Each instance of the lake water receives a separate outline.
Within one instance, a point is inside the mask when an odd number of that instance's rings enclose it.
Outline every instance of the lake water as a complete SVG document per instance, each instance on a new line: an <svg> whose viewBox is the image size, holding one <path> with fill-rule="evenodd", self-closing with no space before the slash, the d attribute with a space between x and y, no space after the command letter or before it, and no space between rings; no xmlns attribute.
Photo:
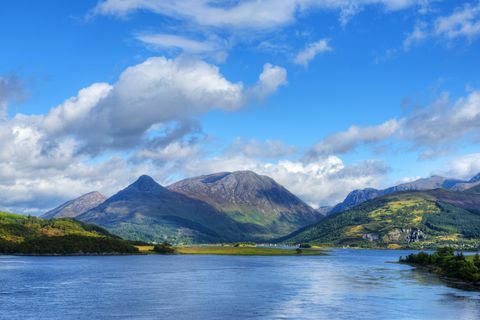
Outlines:
<svg viewBox="0 0 480 320"><path fill-rule="evenodd" d="M449 287L432 275L414 270L408 266L392 263L401 255L407 255L407 251L361 250L343 250L339 249L326 256L252 257L230 256L154 255L142 256L78 257L24 257L0 256L0 319L10 319L226 319L457 319L480 319L480 293L465 291Z"/></svg>

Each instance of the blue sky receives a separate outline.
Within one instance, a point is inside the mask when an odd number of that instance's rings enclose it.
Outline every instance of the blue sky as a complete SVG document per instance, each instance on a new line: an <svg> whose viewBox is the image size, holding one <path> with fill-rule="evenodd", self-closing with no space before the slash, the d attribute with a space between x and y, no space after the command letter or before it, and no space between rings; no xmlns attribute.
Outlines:
<svg viewBox="0 0 480 320"><path fill-rule="evenodd" d="M0 142L5 155L0 160L0 189L4 209L36 213L83 193L98 189L108 196L145 172L164 184L189 176L227 170L251 170L270 175L312 205L334 204L355 188L384 187L398 182L434 174L467 178L480 170L478 143L480 120L480 1L399 0L189 1L119 0L95 1L3 1L0 7L0 105L4 114L0 129Z"/></svg>

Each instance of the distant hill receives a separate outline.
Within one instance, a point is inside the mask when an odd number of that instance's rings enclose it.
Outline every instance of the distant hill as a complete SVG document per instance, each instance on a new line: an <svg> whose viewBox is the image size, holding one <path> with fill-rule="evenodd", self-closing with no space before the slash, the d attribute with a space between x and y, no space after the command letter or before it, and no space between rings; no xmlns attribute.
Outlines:
<svg viewBox="0 0 480 320"><path fill-rule="evenodd" d="M436 175L426 178L422 178L411 182L405 183L385 189L380 190L372 188L368 188L359 190L354 190L348 194L344 201L334 206L332 210L328 213L331 214L341 212L351 208L366 201L382 196L402 191L418 191L431 190L441 188L446 190L459 191L463 191L480 184L480 173L468 181L463 181L465 180L447 178Z"/></svg>
<svg viewBox="0 0 480 320"><path fill-rule="evenodd" d="M337 245L383 246L394 245L416 247L434 247L439 245L458 244L474 247L480 243L480 195L473 193L459 192L437 189L438 190L398 192L372 199L343 212L333 214L318 223L300 230L280 240L291 243L309 242L314 243L326 243Z"/></svg>
<svg viewBox="0 0 480 320"><path fill-rule="evenodd" d="M285 188L268 176L259 175L251 171L238 171L234 172L223 172L186 179L168 186L170 190L181 193L193 198L206 202L240 223L250 223L268 229L268 236L278 236L282 234L287 234L303 226L316 222L323 217L322 213L309 206Z"/></svg>
<svg viewBox="0 0 480 320"><path fill-rule="evenodd" d="M85 254L92 253L96 254L115 253L134 253L137 251L133 246L117 237L112 235L107 231L97 226L85 224L68 218L45 220L37 217L25 216L1 212L0 215L0 253L48 254Z"/></svg>
<svg viewBox="0 0 480 320"><path fill-rule="evenodd" d="M106 197L100 193L96 191L94 191L81 196L75 199L69 201L45 213L40 217L47 219L65 217L69 217L73 218L87 211L96 207L105 201Z"/></svg>

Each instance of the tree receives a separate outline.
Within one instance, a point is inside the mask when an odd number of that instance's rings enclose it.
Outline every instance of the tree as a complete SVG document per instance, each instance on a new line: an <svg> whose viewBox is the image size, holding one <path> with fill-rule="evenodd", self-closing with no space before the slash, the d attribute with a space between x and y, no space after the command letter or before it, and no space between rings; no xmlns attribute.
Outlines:
<svg viewBox="0 0 480 320"><path fill-rule="evenodd" d="M477 253L476 253L473 260L474 265L479 269L480 269L480 255Z"/></svg>
<svg viewBox="0 0 480 320"><path fill-rule="evenodd" d="M154 251L161 254L171 254L175 253L175 249L169 243L165 242L161 244L159 244L154 246Z"/></svg>

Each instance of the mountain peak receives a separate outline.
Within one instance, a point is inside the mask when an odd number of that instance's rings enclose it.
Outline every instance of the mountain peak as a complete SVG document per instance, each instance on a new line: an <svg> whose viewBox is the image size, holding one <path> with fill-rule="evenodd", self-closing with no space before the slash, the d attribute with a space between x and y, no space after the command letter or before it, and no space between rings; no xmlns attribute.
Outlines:
<svg viewBox="0 0 480 320"><path fill-rule="evenodd" d="M159 184L151 177L147 175L141 175L137 180L128 187L130 189L135 189L139 191L146 192L152 191L158 189L163 189L163 187Z"/></svg>
<svg viewBox="0 0 480 320"><path fill-rule="evenodd" d="M83 198L94 197L100 197L105 198L105 196L98 191L94 191L87 193L79 197L79 199Z"/></svg>
<svg viewBox="0 0 480 320"><path fill-rule="evenodd" d="M213 206L222 211L229 212L235 212L239 215L257 215L261 220L268 216L272 218L284 215L293 220L302 221L302 218L309 222L318 219L317 212L271 178L267 176L261 175L249 170L242 170L244 171L222 172L181 180L167 187L169 189L208 203Z"/></svg>

